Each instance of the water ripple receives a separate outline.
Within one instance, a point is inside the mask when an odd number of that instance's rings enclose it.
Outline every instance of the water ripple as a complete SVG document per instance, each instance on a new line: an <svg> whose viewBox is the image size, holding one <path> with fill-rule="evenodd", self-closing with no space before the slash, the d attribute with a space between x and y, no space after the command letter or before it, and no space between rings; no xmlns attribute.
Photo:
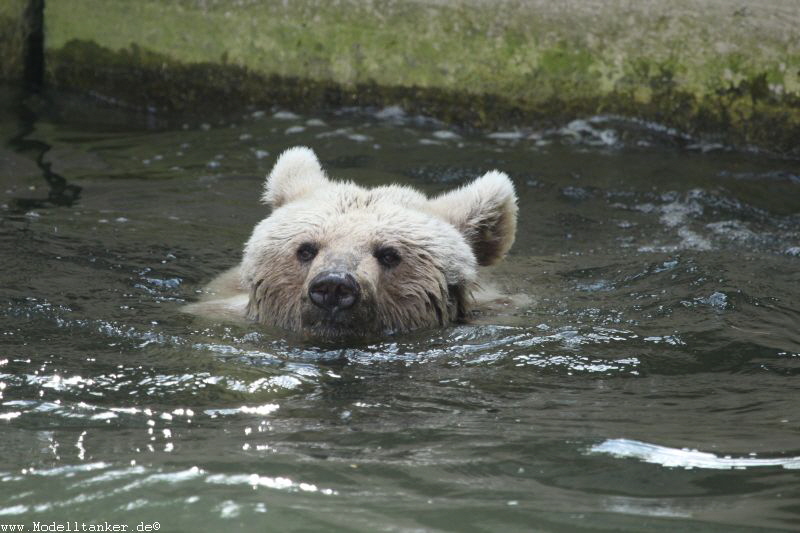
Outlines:
<svg viewBox="0 0 800 533"><path fill-rule="evenodd" d="M761 467L772 467L779 466L786 469L800 469L800 457L768 458L719 456L709 452L704 452L685 448L681 449L673 448L627 439L609 439L590 448L589 453L608 454L618 458L634 458L646 462L673 468L698 469L745 469Z"/></svg>

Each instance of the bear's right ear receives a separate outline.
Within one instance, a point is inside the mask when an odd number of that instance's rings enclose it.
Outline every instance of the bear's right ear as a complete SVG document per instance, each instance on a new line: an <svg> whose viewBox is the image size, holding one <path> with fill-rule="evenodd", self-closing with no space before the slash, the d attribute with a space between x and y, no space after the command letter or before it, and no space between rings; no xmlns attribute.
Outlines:
<svg viewBox="0 0 800 533"><path fill-rule="evenodd" d="M284 151L279 157L271 172L267 177L263 194L261 200L275 209L285 204L298 199L319 188L328 184L329 182L314 152L309 147L297 146Z"/></svg>

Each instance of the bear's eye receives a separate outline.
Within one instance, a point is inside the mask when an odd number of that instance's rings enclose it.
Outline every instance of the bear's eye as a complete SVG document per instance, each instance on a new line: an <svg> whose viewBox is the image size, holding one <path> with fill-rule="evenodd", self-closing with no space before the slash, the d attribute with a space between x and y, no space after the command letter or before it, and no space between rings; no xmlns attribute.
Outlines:
<svg viewBox="0 0 800 533"><path fill-rule="evenodd" d="M309 262L315 258L318 252L317 246L311 243L304 243L299 246L297 250L296 255L299 261L305 263Z"/></svg>
<svg viewBox="0 0 800 533"><path fill-rule="evenodd" d="M378 249L374 252L374 256L383 267L392 268L401 262L401 258L398 252L393 247L383 247Z"/></svg>

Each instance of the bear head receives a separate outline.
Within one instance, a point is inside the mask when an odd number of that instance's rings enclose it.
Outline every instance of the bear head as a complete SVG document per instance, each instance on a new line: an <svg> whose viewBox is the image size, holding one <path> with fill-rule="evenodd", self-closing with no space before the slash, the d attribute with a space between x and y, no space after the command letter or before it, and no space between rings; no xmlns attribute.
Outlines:
<svg viewBox="0 0 800 533"><path fill-rule="evenodd" d="M507 253L515 238L517 208L513 184L506 174L493 170L465 186L430 199L412 188L393 185L366 189L349 182L328 180L313 150L297 146L281 154L266 181L262 200L273 208L271 214L256 226L246 245L241 268L241 285L248 292L247 317L254 321L318 337L369 336L443 326L464 320L477 280L477 266L495 264Z"/></svg>

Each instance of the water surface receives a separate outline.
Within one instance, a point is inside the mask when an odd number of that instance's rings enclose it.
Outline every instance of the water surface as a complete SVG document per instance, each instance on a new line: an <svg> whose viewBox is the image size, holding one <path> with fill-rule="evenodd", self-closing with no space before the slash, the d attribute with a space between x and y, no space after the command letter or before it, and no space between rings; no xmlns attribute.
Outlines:
<svg viewBox="0 0 800 533"><path fill-rule="evenodd" d="M800 529L800 162L702 144L660 126L596 117L555 128L473 133L397 110L344 110L310 117L282 109L250 109L228 116L159 117L59 95L50 103L27 99L27 109L6 93L0 123L4 142L0 160L0 524L67 523L160 524L161 531L770 531ZM518 241L494 278L507 292L528 294L531 304L482 317L473 324L395 337L359 346L317 345L262 328L203 321L179 312L215 274L236 263L252 226L268 213L258 200L265 175L282 149L299 144L313 146L331 175L369 185L403 182L433 195L497 167L510 174L521 198Z"/></svg>

